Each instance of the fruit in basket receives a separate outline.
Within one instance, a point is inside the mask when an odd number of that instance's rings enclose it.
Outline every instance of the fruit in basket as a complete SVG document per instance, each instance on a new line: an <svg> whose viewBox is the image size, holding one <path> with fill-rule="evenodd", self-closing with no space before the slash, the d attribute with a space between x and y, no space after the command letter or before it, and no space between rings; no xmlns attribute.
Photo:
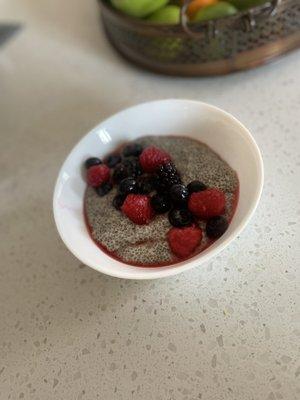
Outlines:
<svg viewBox="0 0 300 400"><path fill-rule="evenodd" d="M180 21L180 7L179 7L175 5L169 5L167 6L162 8L156 11L147 18L148 21L153 23L166 24L178 24Z"/></svg>
<svg viewBox="0 0 300 400"><path fill-rule="evenodd" d="M230 3L234 5L237 9L242 11L257 6L261 5L268 2L268 0L228 0Z"/></svg>
<svg viewBox="0 0 300 400"><path fill-rule="evenodd" d="M199 10L204 7L217 3L218 0L193 0L189 5L187 9L187 13L190 18L192 18L197 12Z"/></svg>
<svg viewBox="0 0 300 400"><path fill-rule="evenodd" d="M168 0L111 0L112 5L117 9L131 16L141 18L145 17L149 15L159 9L165 6L168 2Z"/></svg>
<svg viewBox="0 0 300 400"><path fill-rule="evenodd" d="M196 13L192 19L193 22L198 22L210 20L220 18L231 16L237 13L237 8L231 4L227 2L220 1L218 3L208 6L202 8Z"/></svg>

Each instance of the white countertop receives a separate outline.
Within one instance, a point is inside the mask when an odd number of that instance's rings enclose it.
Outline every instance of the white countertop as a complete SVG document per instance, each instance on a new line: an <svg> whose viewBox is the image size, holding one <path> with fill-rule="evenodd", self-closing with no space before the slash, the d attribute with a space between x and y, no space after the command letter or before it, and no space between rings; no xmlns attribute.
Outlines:
<svg viewBox="0 0 300 400"><path fill-rule="evenodd" d="M136 69L119 58L110 47L99 28L96 1L68 0L0 0L0 19L24 22L24 30L0 52L0 216L1 237L0 298L1 310L0 333L0 399L163 400L295 400L300 398L300 313L299 295L300 135L300 61L299 52L294 52L279 62L251 71L224 77L183 79L158 76ZM234 243L212 262L182 275L157 281L137 282L109 278L81 264L65 248L56 231L52 216L52 191L60 165L73 145L99 121L120 109L142 101L168 97L198 99L219 106L232 113L250 128L262 151L265 164L265 187L259 208L248 227Z"/></svg>

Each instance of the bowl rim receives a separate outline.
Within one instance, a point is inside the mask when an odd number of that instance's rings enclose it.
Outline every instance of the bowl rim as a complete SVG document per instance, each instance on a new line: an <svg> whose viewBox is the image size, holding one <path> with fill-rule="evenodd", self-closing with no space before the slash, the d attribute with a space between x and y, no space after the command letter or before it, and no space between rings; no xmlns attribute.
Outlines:
<svg viewBox="0 0 300 400"><path fill-rule="evenodd" d="M257 207L261 197L264 181L264 170L263 159L259 147L250 132L238 119L228 112L218 107L205 102L194 100L169 98L171 99L165 99L139 103L119 111L106 118L85 134L72 148L65 159L58 173L54 189L52 202L54 219L57 230L62 240L71 253L79 260L97 271L110 276L126 279L143 280L156 279L176 275L180 273L202 264L218 254L228 246L244 229L253 215ZM201 256L201 260L199 264L199 257L202 253L197 254L192 258L177 264L167 266L162 269L155 268L131 267L136 268L137 272L136 276L125 270L121 273L113 269L109 270L98 265L92 265L75 247L70 244L65 233L63 225L59 219L56 202L61 185L61 177L67 163L73 154L82 144L85 140L87 136L98 130L102 125L122 114L124 114L138 107L167 102L183 102L187 105L192 104L206 107L211 110L222 114L233 121L236 124L240 126L241 130L240 134L246 138L254 150L258 173L256 189L254 193L254 200L241 221L225 240L215 248ZM111 257L112 262L118 262L128 267L128 264L115 260ZM99 249L100 253L103 250Z"/></svg>

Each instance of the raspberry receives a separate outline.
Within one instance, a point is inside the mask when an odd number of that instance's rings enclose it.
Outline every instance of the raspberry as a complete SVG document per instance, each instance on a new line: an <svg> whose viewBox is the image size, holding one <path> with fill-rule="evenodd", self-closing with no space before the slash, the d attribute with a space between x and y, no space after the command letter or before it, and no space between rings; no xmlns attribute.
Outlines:
<svg viewBox="0 0 300 400"><path fill-rule="evenodd" d="M191 212L195 215L201 218L206 219L219 215L224 213L225 209L225 197L224 193L220 190L214 188L210 188L203 191L197 192L192 193L189 199L188 203L188 207Z"/></svg>
<svg viewBox="0 0 300 400"><path fill-rule="evenodd" d="M98 165L95 165L90 167L87 171L87 182L90 186L95 187L97 187L108 181L110 177L110 170L106 165L102 164Z"/></svg>
<svg viewBox="0 0 300 400"><path fill-rule="evenodd" d="M150 201L150 197L146 195L129 194L126 198L121 208L122 212L134 223L140 225L148 224L154 216L154 212L151 206Z"/></svg>
<svg viewBox="0 0 300 400"><path fill-rule="evenodd" d="M139 157L139 160L142 167L145 172L153 172L160 166L170 161L171 159L170 155L166 152L154 146L150 146L143 150L143 151Z"/></svg>
<svg viewBox="0 0 300 400"><path fill-rule="evenodd" d="M167 235L168 242L171 249L174 254L180 258L185 258L189 256L194 252L197 247L201 242L202 238L202 230L195 225L190 227L180 228L171 228Z"/></svg>

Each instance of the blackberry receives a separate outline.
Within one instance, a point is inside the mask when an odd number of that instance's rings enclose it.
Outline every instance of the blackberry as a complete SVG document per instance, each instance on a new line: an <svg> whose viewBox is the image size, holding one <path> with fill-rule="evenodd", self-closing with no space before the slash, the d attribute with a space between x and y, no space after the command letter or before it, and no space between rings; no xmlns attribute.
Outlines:
<svg viewBox="0 0 300 400"><path fill-rule="evenodd" d="M142 173L142 169L138 159L134 158L135 157L131 157L129 158L124 160L123 164L127 169L128 167L129 175L127 176L131 176L136 177L141 175Z"/></svg>
<svg viewBox="0 0 300 400"><path fill-rule="evenodd" d="M157 172L158 179L157 190L160 192L164 192L170 189L173 185L181 183L181 179L179 174L174 164L170 163L166 163L166 164L160 166Z"/></svg>
<svg viewBox="0 0 300 400"><path fill-rule="evenodd" d="M191 226L193 222L193 216L191 212L189 210L185 209L174 209L169 212L168 217L170 223L175 227L184 227Z"/></svg>
<svg viewBox="0 0 300 400"><path fill-rule="evenodd" d="M228 221L222 216L216 216L211 218L207 221L206 228L206 232L208 237L214 239L216 239L220 237L224 234L228 227Z"/></svg>

